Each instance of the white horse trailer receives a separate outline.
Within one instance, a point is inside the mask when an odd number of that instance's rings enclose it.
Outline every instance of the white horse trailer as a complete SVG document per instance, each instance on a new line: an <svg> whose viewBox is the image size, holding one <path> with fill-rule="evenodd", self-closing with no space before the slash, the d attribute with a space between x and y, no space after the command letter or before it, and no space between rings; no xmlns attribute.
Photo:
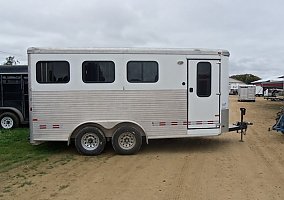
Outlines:
<svg viewBox="0 0 284 200"><path fill-rule="evenodd" d="M96 155L102 152L107 141L111 141L115 151L121 154L132 154L138 151L142 143L142 137L146 138L147 144L149 139L198 137L207 136L216 136L229 131L229 122L228 87L229 81L228 70L229 52L224 50L176 49L97 48L75 49L28 48L30 107L30 142L36 144L46 141L74 141L77 149L80 153L88 155Z"/></svg>
<svg viewBox="0 0 284 200"><path fill-rule="evenodd" d="M255 102L256 96L255 98L256 90L256 86L254 85L239 85L238 88L238 101L251 101Z"/></svg>

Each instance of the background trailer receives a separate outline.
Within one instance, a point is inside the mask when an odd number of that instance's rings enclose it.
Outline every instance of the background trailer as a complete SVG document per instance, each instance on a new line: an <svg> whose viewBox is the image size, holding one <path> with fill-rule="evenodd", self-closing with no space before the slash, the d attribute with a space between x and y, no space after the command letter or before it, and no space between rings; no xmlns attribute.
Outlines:
<svg viewBox="0 0 284 200"><path fill-rule="evenodd" d="M2 65L0 68L0 122L1 128L10 129L18 126L21 124L27 124L29 120L28 89L28 65L20 65L8 66Z"/></svg>

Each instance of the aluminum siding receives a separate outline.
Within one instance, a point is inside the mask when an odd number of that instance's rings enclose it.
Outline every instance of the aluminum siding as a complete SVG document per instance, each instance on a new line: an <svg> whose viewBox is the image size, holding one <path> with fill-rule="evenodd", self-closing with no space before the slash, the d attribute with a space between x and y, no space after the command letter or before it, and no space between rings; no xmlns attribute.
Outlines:
<svg viewBox="0 0 284 200"><path fill-rule="evenodd" d="M159 137L163 136L167 137L176 135L178 137L187 134L186 126L181 123L187 120L187 90L135 90L123 90L103 91L94 90L90 91L52 91L48 92L32 91L33 106L32 113L34 121L32 121L33 139L37 141L47 141L51 140L56 141L67 141L71 133L77 126L86 122L90 122L116 120L125 120L134 121L141 125L149 138ZM157 126L153 125L162 122L178 122L178 124L173 126Z"/></svg>

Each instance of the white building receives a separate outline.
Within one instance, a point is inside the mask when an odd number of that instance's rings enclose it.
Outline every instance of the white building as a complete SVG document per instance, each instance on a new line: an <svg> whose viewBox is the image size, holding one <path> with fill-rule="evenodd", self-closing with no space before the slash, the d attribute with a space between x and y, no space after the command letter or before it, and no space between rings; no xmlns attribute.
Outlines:
<svg viewBox="0 0 284 200"><path fill-rule="evenodd" d="M229 94L237 94L238 89L239 85L245 85L245 83L241 81L231 78L229 78Z"/></svg>

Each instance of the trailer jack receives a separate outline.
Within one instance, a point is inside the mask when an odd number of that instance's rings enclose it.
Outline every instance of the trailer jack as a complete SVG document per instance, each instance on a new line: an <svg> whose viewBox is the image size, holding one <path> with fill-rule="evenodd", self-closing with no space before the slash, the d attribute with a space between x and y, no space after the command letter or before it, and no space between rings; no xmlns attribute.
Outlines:
<svg viewBox="0 0 284 200"><path fill-rule="evenodd" d="M240 108L241 116L241 118L239 122L234 123L232 127L229 128L229 132L233 131L237 131L237 134L240 130L241 136L240 142L244 142L243 139L243 135L246 135L246 133L248 125L253 125L253 123L244 121L244 116L246 113L246 108Z"/></svg>

